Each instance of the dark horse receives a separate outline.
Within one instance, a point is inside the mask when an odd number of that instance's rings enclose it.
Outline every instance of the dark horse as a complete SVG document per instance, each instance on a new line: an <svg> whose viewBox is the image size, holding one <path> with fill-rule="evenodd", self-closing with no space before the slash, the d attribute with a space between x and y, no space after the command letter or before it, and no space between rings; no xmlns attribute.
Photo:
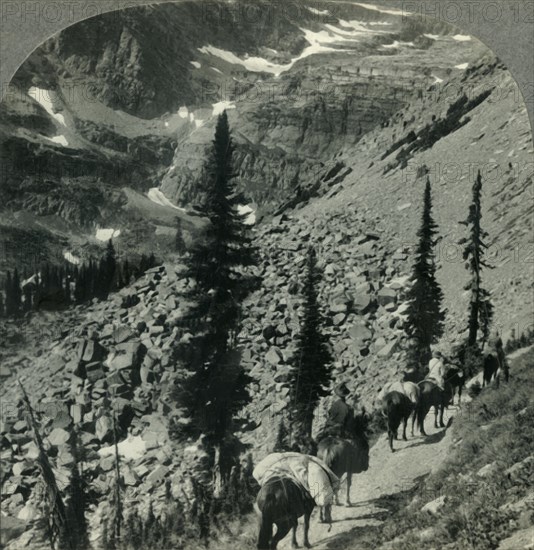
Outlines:
<svg viewBox="0 0 534 550"><path fill-rule="evenodd" d="M450 384L452 391L452 403L454 403L454 395L458 389L458 404L461 404L461 397L463 389L465 385L465 376L461 368L457 365L452 365L454 366L449 367L446 374L444 378L446 383Z"/></svg>
<svg viewBox="0 0 534 550"><path fill-rule="evenodd" d="M306 490L289 477L278 476L271 479L261 487L256 500L256 504L261 514L259 535L257 547L260 550L269 550L276 549L278 542L286 536L290 529L292 529L292 546L297 549L296 531L299 517L304 516L304 547L310 548L308 536L310 517L315 505L314 500ZM273 523L278 527L273 537Z"/></svg>
<svg viewBox="0 0 534 550"><path fill-rule="evenodd" d="M424 428L424 421L431 407L434 407L435 413L435 428L441 427L445 427L443 420L444 409L450 404L453 394L451 385L447 382L445 384L445 390L441 389L435 382L425 379L418 384L421 390L420 398L416 413L419 430L422 435L426 435ZM439 414L439 427L438 424L438 412Z"/></svg>
<svg viewBox="0 0 534 550"><path fill-rule="evenodd" d="M488 354L484 357L483 368L483 387L490 384L491 381L495 379L498 387L499 383L499 376L500 362L498 356L494 354Z"/></svg>
<svg viewBox="0 0 534 550"><path fill-rule="evenodd" d="M360 473L367 470L369 466L369 443L362 424L364 420L362 417L362 422L354 421L351 431L354 435L351 439L342 438L334 436L327 436L319 441L317 454L318 458L322 459L331 470L340 478L344 474L346 474L347 489L346 490L346 502L347 506L351 506L350 497L350 491L352 479L352 474ZM321 509L321 520L331 522L331 504ZM338 497L336 492L335 498L338 505Z"/></svg>
<svg viewBox="0 0 534 550"><path fill-rule="evenodd" d="M407 441L406 432L407 422L414 409L414 403L404 394L397 391L392 391L385 395L382 402L382 411L387 420L389 445L392 452L394 452L393 443L393 439L397 439L397 434L401 421L403 422L403 440ZM413 433L413 421L412 423L412 435Z"/></svg>

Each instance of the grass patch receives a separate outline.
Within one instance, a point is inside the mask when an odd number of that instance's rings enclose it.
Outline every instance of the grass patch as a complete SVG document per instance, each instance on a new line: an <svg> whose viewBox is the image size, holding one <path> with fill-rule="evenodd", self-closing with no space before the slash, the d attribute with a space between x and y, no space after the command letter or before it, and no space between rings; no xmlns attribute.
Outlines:
<svg viewBox="0 0 534 550"><path fill-rule="evenodd" d="M353 550L389 549L418 550L428 547L452 550L492 550L498 548L500 541L519 529L524 529L534 524L534 503L531 498L534 484L534 402L532 391L534 374L532 368L534 351L530 350L512 362L510 383L497 386L493 385L485 389L463 408L462 413L456 416L453 426L454 443L443 466L420 483L411 491L404 494L397 510L380 526L363 536L354 531L344 547ZM424 505L434 501L442 503L434 512L422 511Z"/></svg>

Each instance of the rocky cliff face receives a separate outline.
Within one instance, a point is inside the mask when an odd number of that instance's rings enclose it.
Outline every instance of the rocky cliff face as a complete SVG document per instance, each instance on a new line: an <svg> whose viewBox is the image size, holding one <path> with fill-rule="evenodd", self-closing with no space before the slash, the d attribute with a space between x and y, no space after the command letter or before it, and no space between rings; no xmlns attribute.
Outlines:
<svg viewBox="0 0 534 550"><path fill-rule="evenodd" d="M58 225L71 224L80 238L73 241L70 229L59 236L82 258L91 247L98 246L93 237L97 227L120 227L123 235L133 229L131 216L124 214L130 203L125 187L144 193L158 186L171 202L187 208L200 201L206 150L212 139L216 115L227 107L236 141L236 169L240 191L265 214L312 195L340 163L335 157L353 148L366 133L383 126L433 81L455 71L455 64L477 56L482 46L453 39L453 30L440 24L418 23L358 5L299 5L292 9L267 2L183 3L122 10L79 23L48 40L20 67L2 104L1 153L4 167L2 187L3 227L26 231L23 223L11 214L22 211L42 218L37 228L44 243L51 243ZM85 193L74 191L89 185L102 200L88 201ZM157 222L147 234L150 241L158 241ZM23 258L10 259L4 270ZM166 241L159 239L159 246L165 249Z"/></svg>

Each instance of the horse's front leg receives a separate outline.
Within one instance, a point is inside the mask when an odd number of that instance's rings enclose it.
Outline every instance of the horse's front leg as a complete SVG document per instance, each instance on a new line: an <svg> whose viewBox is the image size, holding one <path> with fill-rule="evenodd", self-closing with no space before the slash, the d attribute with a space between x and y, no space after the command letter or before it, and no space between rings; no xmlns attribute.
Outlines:
<svg viewBox="0 0 534 550"><path fill-rule="evenodd" d="M414 428L416 420L417 414L417 408L415 408L412 413L411 433L411 436L414 437Z"/></svg>
<svg viewBox="0 0 534 550"><path fill-rule="evenodd" d="M351 483L352 477L352 473L348 472L350 473L347 473L347 477L346 484L347 482L346 497L346 503L347 507L348 507L352 506L350 498Z"/></svg>
<svg viewBox="0 0 534 550"><path fill-rule="evenodd" d="M303 543L306 548L310 548L311 546L308 538L310 521L311 511L304 513L304 541Z"/></svg>

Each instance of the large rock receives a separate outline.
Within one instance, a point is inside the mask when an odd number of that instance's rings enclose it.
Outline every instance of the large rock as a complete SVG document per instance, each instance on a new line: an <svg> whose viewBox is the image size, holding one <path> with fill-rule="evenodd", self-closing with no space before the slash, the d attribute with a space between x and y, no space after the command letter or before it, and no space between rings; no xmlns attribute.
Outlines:
<svg viewBox="0 0 534 550"><path fill-rule="evenodd" d="M103 360L107 354L107 350L101 345L97 342L92 340L86 340L79 346L82 351L81 356L81 360L87 363L89 363Z"/></svg>
<svg viewBox="0 0 534 550"><path fill-rule="evenodd" d="M392 356L392 355L395 351L397 347L397 342L398 341L394 340L387 344L377 352L377 356L381 358L388 358Z"/></svg>
<svg viewBox="0 0 534 550"><path fill-rule="evenodd" d="M281 362L283 361L283 355L281 351L278 347L274 346L272 346L269 350L265 356L266 361L273 365L277 365Z"/></svg>
<svg viewBox="0 0 534 550"><path fill-rule="evenodd" d="M390 288L384 287L378 291L377 296L378 303L383 306L390 304L395 302L397 294L396 291Z"/></svg>
<svg viewBox="0 0 534 550"><path fill-rule="evenodd" d="M63 429L59 428L54 428L48 436L49 443L53 446L58 446L65 445L69 441L70 437L70 433Z"/></svg>
<svg viewBox="0 0 534 550"><path fill-rule="evenodd" d="M371 340L373 336L373 332L363 323L355 323L349 330L349 334L356 345L359 345Z"/></svg>

